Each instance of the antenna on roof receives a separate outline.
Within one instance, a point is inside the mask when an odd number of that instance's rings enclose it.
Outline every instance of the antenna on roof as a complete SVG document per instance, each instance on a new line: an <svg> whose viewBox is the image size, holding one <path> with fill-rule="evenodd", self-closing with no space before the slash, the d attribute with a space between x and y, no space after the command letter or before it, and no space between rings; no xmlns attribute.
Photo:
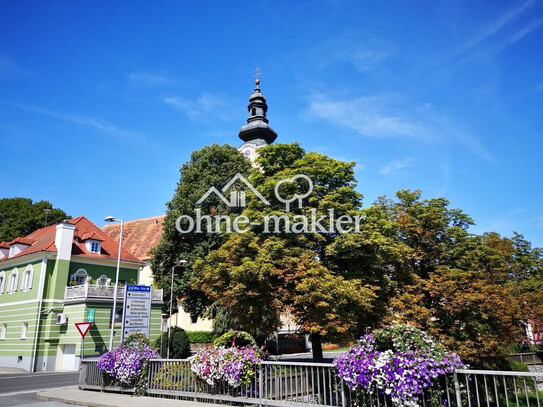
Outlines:
<svg viewBox="0 0 543 407"><path fill-rule="evenodd" d="M45 227L47 227L47 221L48 215L51 211L51 209L47 208L44 209L45 215Z"/></svg>

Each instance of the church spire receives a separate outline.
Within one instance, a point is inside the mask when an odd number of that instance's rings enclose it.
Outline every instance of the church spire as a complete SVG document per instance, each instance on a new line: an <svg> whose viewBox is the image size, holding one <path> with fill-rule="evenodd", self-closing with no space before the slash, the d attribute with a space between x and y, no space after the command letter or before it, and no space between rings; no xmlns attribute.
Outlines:
<svg viewBox="0 0 543 407"><path fill-rule="evenodd" d="M254 144L256 148L273 143L277 137L277 133L268 125L267 112L268 107L265 98L260 89L260 80L258 76L261 74L260 70L257 66L256 71L255 88L249 99L247 124L241 127L239 133L239 137L246 143Z"/></svg>

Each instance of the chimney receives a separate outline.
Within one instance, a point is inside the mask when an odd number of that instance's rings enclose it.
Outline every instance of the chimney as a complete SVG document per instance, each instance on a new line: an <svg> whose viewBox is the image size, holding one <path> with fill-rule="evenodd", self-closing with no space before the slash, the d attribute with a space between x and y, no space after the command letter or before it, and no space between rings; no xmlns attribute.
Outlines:
<svg viewBox="0 0 543 407"><path fill-rule="evenodd" d="M72 246L75 228L75 225L72 224L65 221L57 224L56 227L55 241L55 245L57 249L57 259L64 260L70 260L71 256Z"/></svg>

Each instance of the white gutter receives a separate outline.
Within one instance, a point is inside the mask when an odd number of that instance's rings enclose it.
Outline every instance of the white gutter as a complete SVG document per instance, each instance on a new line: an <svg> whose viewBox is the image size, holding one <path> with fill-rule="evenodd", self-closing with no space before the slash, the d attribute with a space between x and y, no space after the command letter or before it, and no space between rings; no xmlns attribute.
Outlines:
<svg viewBox="0 0 543 407"><path fill-rule="evenodd" d="M35 364L37 357L37 346L40 326L41 316L41 312L43 300L44 292L44 285L47 268L47 263L49 256L48 255L42 259L40 276L39 287L39 301L37 314L37 318L36 329L33 348L30 370L31 373L35 372Z"/></svg>

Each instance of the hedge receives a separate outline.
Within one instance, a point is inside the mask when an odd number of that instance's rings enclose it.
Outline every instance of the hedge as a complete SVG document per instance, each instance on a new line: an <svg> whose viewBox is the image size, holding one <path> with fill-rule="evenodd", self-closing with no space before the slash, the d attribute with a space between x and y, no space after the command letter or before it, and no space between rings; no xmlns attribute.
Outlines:
<svg viewBox="0 0 543 407"><path fill-rule="evenodd" d="M187 333L190 343L213 343L215 336L211 331L184 331Z"/></svg>

